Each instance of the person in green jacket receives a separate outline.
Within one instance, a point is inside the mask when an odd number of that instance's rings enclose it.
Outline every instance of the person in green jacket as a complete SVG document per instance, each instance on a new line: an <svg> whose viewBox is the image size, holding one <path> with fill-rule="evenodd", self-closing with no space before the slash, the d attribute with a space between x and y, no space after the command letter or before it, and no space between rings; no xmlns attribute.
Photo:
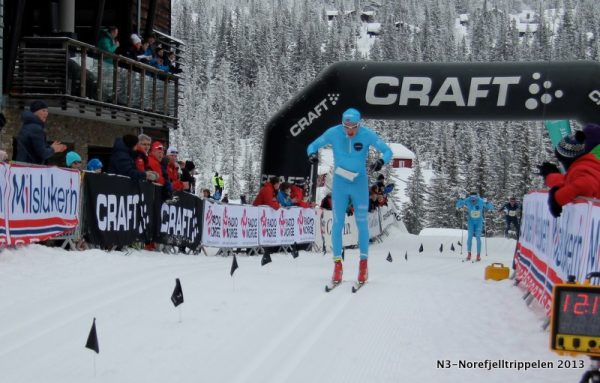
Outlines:
<svg viewBox="0 0 600 383"><path fill-rule="evenodd" d="M120 45L117 39L118 33L118 27L112 26L107 29L100 30L100 36L97 45L98 48L108 52L114 54L116 50Z"/></svg>

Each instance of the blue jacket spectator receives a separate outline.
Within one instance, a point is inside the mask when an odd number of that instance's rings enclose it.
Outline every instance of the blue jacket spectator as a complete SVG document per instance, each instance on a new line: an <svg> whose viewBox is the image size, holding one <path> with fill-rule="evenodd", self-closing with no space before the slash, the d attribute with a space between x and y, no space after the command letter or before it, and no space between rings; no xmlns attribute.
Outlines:
<svg viewBox="0 0 600 383"><path fill-rule="evenodd" d="M277 194L277 200L279 203L281 207L287 207L294 206L293 202L290 195L291 191L291 185L285 182L283 183L282 183Z"/></svg>
<svg viewBox="0 0 600 383"><path fill-rule="evenodd" d="M51 145L48 144L45 130L45 124L48 114L48 106L44 101L36 100L30 105L30 111L23 112L22 117L23 124L16 138L17 153L15 159L16 161L34 164L46 164L48 159L57 152L62 152L66 150L66 146L58 141L56 141Z"/></svg>
<svg viewBox="0 0 600 383"><path fill-rule="evenodd" d="M129 177L138 180L143 180L147 178L147 173L138 171L135 165L134 159L136 155L134 148L137 143L137 136L131 135L126 135L121 138L116 138L111 154L109 168L109 173L112 173Z"/></svg>

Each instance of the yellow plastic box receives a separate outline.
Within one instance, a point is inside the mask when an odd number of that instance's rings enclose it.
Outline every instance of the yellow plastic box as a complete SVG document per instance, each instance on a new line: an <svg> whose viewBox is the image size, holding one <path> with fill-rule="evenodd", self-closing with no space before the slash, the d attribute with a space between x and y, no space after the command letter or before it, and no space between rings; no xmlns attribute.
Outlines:
<svg viewBox="0 0 600 383"><path fill-rule="evenodd" d="M485 280L491 279L498 281L509 278L509 268L504 266L502 263L493 263L493 264L485 268Z"/></svg>

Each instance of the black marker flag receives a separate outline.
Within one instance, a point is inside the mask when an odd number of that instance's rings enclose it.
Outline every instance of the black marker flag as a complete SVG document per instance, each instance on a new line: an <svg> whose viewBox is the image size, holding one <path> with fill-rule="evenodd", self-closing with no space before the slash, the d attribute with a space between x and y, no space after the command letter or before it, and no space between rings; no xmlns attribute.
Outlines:
<svg viewBox="0 0 600 383"><path fill-rule="evenodd" d="M93 322L85 347L94 351L99 354L99 348L95 323L96 317L95 319L94 317Z"/></svg>

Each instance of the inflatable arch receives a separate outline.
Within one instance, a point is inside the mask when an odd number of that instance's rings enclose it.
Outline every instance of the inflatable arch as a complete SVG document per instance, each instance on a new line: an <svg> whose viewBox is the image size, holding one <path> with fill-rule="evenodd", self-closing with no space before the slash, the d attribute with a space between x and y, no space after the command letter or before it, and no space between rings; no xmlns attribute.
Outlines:
<svg viewBox="0 0 600 383"><path fill-rule="evenodd" d="M307 161L306 146L329 127L340 123L342 111L350 107L357 108L365 119L444 120L531 120L574 119L584 122L600 122L600 63L588 61L564 62L438 63L359 62L337 62L328 67L310 84L285 105L267 124L263 138L262 181L273 175L282 176L289 181L310 176L310 166Z"/></svg>

